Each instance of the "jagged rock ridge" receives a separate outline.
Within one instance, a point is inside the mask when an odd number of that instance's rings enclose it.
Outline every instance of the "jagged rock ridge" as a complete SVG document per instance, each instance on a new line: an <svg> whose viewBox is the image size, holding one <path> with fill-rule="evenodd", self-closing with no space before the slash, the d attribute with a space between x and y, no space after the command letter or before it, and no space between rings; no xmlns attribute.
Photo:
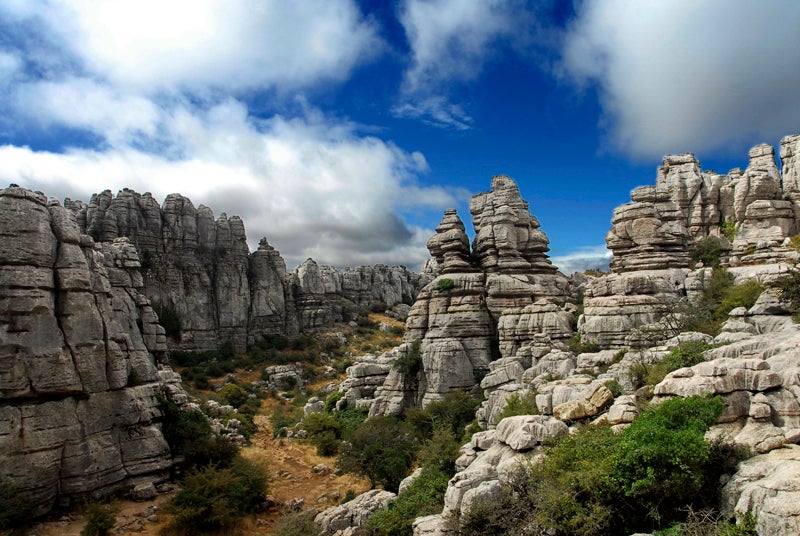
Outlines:
<svg viewBox="0 0 800 536"><path fill-rule="evenodd" d="M454 209L447 210L428 246L434 261L428 265L435 279L421 290L409 313L403 344L380 357L364 356L348 372L349 377L345 384L348 399L354 404L369 405L371 415L397 415L407 406L423 406L450 391L475 389L498 360L530 363L546 353L540 351L567 339L572 333L573 305L567 303L571 296L571 282L553 266L547 258L548 240L520 194L516 183L507 176L494 176L491 191L474 196L470 204L475 236L471 249L464 225ZM400 357L419 361L418 372L406 374L392 368L392 363Z"/></svg>
<svg viewBox="0 0 800 536"><path fill-rule="evenodd" d="M137 252L125 237L101 244L81 233L73 215L56 201L19 187L0 190L0 415L0 476L11 479L32 500L37 512L47 511L57 500L61 502L110 489L121 484L167 479L173 461L160 427L159 396L181 403L187 401L178 375L156 361L166 353L164 331L143 292Z"/></svg>
<svg viewBox="0 0 800 536"><path fill-rule="evenodd" d="M711 273L691 266L690 253L694 246L708 237L716 237L723 250L723 262L740 280L756 278L766 282L786 273L798 258L797 252L787 247L788 238L800 230L800 194L798 190L800 134L781 139L781 169L776 165L773 147L764 143L749 150L749 164L744 171L737 168L724 175L703 171L692 153L666 156L657 172L655 185L636 188L631 194L632 202L615 209L606 243L613 253L611 277L594 278L587 284L584 316L579 327L584 340L606 347L636 345L637 329L656 323L677 302L702 290L704 281Z"/></svg>
<svg viewBox="0 0 800 536"><path fill-rule="evenodd" d="M261 334L280 334L291 335L340 322L359 309L381 302L391 306L401 303L410 304L426 279L402 267L380 265L349 268L342 271L307 260L293 273L288 273L285 262L278 252L263 237L256 252L249 253L243 221L237 216L228 217L224 212L215 221L212 209L202 205L196 208L189 199L179 194L169 194L161 207L149 193L141 194L125 188L115 196L108 190L93 196L88 204L67 199L65 205L74 212L81 230L99 241L110 241L118 237L128 237L138 250L142 261L145 293L155 305L173 307L181 319L181 335L175 346L188 350L217 349L224 341L231 341L239 352Z"/></svg>

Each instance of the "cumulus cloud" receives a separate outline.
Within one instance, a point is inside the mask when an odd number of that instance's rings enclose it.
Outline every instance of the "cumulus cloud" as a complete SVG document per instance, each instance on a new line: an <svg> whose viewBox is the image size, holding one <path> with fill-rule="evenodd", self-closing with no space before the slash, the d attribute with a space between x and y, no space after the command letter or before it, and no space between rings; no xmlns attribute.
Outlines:
<svg viewBox="0 0 800 536"><path fill-rule="evenodd" d="M428 167L423 157L373 137L359 135L353 126L332 122L319 113L292 119L277 117L261 122L250 119L243 104L230 100L202 113L182 108L166 116L172 142L180 147L182 158L174 159L125 146L101 150L73 149L61 154L6 145L0 148L0 177L52 195L88 198L89 194L109 188L115 191L125 187L151 192L159 199L174 191L186 194L197 204L206 204L216 211L242 215L252 247L265 235L293 266L308 257L340 266L371 262L403 263L416 268L428 257L424 242L434 231L407 225L400 215L407 208L440 210L463 200L463 193L419 185L414 178Z"/></svg>
<svg viewBox="0 0 800 536"><path fill-rule="evenodd" d="M492 46L500 37L508 37L519 28L514 19L514 14L519 12L516 3L509 2L478 0L407 0L400 9L399 18L405 31L411 52L410 65L405 73L402 92L402 102L394 109L398 116L420 118L433 125L461 129L471 128L471 118L461 107L448 103L446 96L448 86L454 83L469 82L479 75L485 62L492 54Z"/></svg>
<svg viewBox="0 0 800 536"><path fill-rule="evenodd" d="M301 2L229 0L188 0L121 2L110 0L69 0L64 2L32 1L28 3L9 3L2 8L7 16L20 20L36 19L51 33L50 37L80 60L88 72L123 86L144 90L181 88L195 90L207 89L238 90L260 87L295 88L317 83L326 79L340 80L346 78L354 67L374 55L382 47L374 25L362 17L357 6L350 0L308 0Z"/></svg>
<svg viewBox="0 0 800 536"><path fill-rule="evenodd" d="M604 245L600 246L592 246L581 248L575 251L562 255L553 256L550 259L554 265L558 267L560 271L568 275L577 272L582 272L590 269L594 270L607 271L612 257L612 252Z"/></svg>
<svg viewBox="0 0 800 536"><path fill-rule="evenodd" d="M0 177L55 197L88 198L92 193L126 187L162 198L177 191L221 213L243 217L252 248L263 235L280 250L291 267L308 257L340 266L364 263L403 263L416 268L428 257L425 241L434 231L407 224L404 214L443 209L463 201L464 193L419 185L418 178L429 171L425 156L364 133L358 125L320 112L300 97L288 97L307 88L347 78L357 66L380 52L382 45L373 23L364 18L352 0L309 0L305 2L218 0L116 2L89 0L68 0L56 3L41 1L11 1L0 4L0 30L10 35L7 51L0 51L0 90L5 90L0 109L5 128L40 129L42 136L65 129L100 143L77 145L58 137L59 147L47 150L10 144L0 146ZM246 104L254 92L293 114L256 117Z"/></svg>
<svg viewBox="0 0 800 536"><path fill-rule="evenodd" d="M701 2L690 0L660 0L647 2L610 0L578 3L576 18L564 36L562 74L578 86L597 85L611 142L615 147L633 156L650 158L686 150L713 150L760 136L773 143L783 135L795 131L800 120L800 101L797 97L800 73L796 66L800 60L800 3L790 0L755 2L744 0L716 0Z"/></svg>

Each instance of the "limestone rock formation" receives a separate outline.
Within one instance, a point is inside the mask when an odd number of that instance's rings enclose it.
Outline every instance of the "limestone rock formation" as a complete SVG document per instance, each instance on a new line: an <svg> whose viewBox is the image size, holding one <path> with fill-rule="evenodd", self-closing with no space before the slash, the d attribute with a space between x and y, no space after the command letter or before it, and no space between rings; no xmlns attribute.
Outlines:
<svg viewBox="0 0 800 536"><path fill-rule="evenodd" d="M725 175L702 171L696 158L690 153L666 156L657 173L655 186L641 186L631 193L632 202L617 208L612 219L612 227L606 238L607 247L613 251L612 276L589 280L586 290L585 314L579 327L584 340L605 347L634 346L653 341L636 341L638 328L656 323L672 310L676 303L697 293L702 276L691 271L690 252L700 242L710 237L717 239L723 252L722 258L724 265L734 267L756 265L763 271L784 263L794 264L799 254L784 245L800 228L800 195L797 184L800 169L797 157L798 136L788 136L781 141L782 169L777 168L773 147L762 143L749 151L749 162L746 170L734 169Z"/></svg>
<svg viewBox="0 0 800 536"><path fill-rule="evenodd" d="M315 518L315 522L324 536L340 535L344 530L346 534L353 534L354 530L362 526L376 511L388 508L388 503L396 497L394 493L387 491L376 489L361 494L352 500L340 505L326 510L318 514Z"/></svg>
<svg viewBox="0 0 800 536"><path fill-rule="evenodd" d="M755 528L758 534L781 535L800 534L800 445L788 445L782 448L749 459L741 463L738 471L724 487L722 493L722 509L725 514L740 517L749 511L757 515Z"/></svg>
<svg viewBox="0 0 800 536"><path fill-rule="evenodd" d="M144 294L138 254L126 237L97 245L91 237L82 234L72 213L55 201L21 188L0 189L0 411L2 415L0 431L0 476L11 479L32 501L39 513L49 510L57 500L62 503L126 483L167 478L173 457L161 432L159 396L183 403L187 400L178 376L156 361L166 353L164 331Z"/></svg>
<svg viewBox="0 0 800 536"><path fill-rule="evenodd" d="M370 415L397 415L407 406L423 406L454 390L468 391L477 388L481 378L491 371L497 359L520 360L532 366L532 357L539 349L552 346L554 341L563 341L571 335L575 306L567 303L571 296L570 280L556 270L546 256L548 241L512 179L497 175L492 180L492 191L474 196L470 204L475 232L472 254L463 223L454 210L447 210L428 246L434 262L428 265L428 271L436 277L420 291L408 315L403 345L383 355L388 360L419 361L414 370L403 372L390 367L381 386L359 403L371 406ZM362 374L361 367L349 372L348 382L357 383ZM521 380L521 367L518 375L493 385Z"/></svg>
<svg viewBox="0 0 800 536"><path fill-rule="evenodd" d="M149 193L141 194L125 188L115 196L108 190L93 196L88 203L66 199L65 206L73 212L81 230L101 243L126 236L136 248L142 261L145 293L157 309L166 308L174 312L181 320L180 336L169 342L175 347L186 350L216 350L223 342L230 341L239 352L262 334L294 335L305 330L315 329L345 320L359 310L384 302L389 307L402 303L410 304L427 279L399 266L364 266L342 270L320 265L310 259L301 265L294 274L288 273L285 262L278 252L263 237L256 251L249 253L243 221L239 217L222 214L216 220L212 209L202 205L195 207L191 200L179 194L169 194L161 207Z"/></svg>

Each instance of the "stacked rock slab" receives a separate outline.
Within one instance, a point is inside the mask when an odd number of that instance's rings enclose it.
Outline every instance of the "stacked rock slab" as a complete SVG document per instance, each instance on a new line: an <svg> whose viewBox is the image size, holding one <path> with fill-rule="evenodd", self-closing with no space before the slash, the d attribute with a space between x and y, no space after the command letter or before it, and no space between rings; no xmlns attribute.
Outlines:
<svg viewBox="0 0 800 536"><path fill-rule="evenodd" d="M64 502L127 483L166 478L172 465L170 450L161 432L158 396L171 398L180 404L187 401L178 376L155 362L166 350L164 332L144 294L137 251L125 237L97 246L91 237L81 233L70 211L41 194L14 187L0 191L0 344L0 471L0 477L13 481L32 502L38 514L47 511L58 501Z"/></svg>
<svg viewBox="0 0 800 536"><path fill-rule="evenodd" d="M149 193L140 194L126 188L114 196L108 190L93 196L88 204L68 199L65 204L75 215L81 230L100 242L126 236L137 249L142 260L145 292L154 304L174 309L181 320L180 340L173 341L176 347L186 350L216 350L223 342L230 341L239 352L262 334L294 335L301 331L327 326L341 321L358 309L381 303L391 306L401 303L411 303L425 280L403 267L363 266L342 271L329 266L318 266L312 259L300 266L295 274L288 274L284 259L264 238L255 252L249 253L243 221L237 216L228 217L224 212L216 220L212 210L202 205L196 208L189 199L179 194L169 194L161 207Z"/></svg>
<svg viewBox="0 0 800 536"><path fill-rule="evenodd" d="M569 296L569 280L552 266L547 257L548 241L525 201L521 199L516 183L505 175L492 178L492 191L474 196L470 204L475 234L471 253L464 225L454 210L447 210L428 246L435 263L435 279L421 290L408 316L403 345L391 352L407 361L419 357L419 372L411 375L392 368L371 405L370 415L397 415L407 406L423 406L450 391L473 389L489 369L490 363L502 357L511 357L526 348L534 338L540 343L543 336L549 342L570 337L572 315L564 306Z"/></svg>
<svg viewBox="0 0 800 536"><path fill-rule="evenodd" d="M799 136L788 136L781 141L782 172L777 168L773 147L764 143L754 147L749 151L749 162L746 170L734 169L725 175L702 171L694 154L667 155L658 171L655 185L636 188L631 194L632 202L615 209L606 242L613 253L612 274L606 277L593 279L587 284L584 315L580 327L583 340L605 347L637 345L638 329L655 323L675 308L674 304L699 290L693 286L700 280L692 270L690 254L696 243L715 236L723 250L723 263L732 266L755 264L766 266L795 261L797 254L785 246L786 240L797 232L800 194L796 182L800 169L796 154Z"/></svg>

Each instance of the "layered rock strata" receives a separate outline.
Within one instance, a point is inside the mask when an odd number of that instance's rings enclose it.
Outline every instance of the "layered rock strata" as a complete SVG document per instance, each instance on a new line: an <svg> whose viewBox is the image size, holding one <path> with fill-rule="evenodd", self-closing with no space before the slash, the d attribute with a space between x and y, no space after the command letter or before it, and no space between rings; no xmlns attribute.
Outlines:
<svg viewBox="0 0 800 536"><path fill-rule="evenodd" d="M384 361L392 362L401 358L406 362L417 360L419 366L410 373L390 367L384 381L371 398L364 399L359 403L371 405L371 415L397 415L407 406L423 406L450 391L475 389L496 359L505 358L531 361L532 348L567 339L572 333L573 309L566 303L570 296L570 281L553 266L547 258L548 240L520 194L516 183L508 177L498 176L492 178L492 191L474 196L470 204L475 235L471 250L464 224L454 210L447 210L428 246L434 261L427 266L435 279L421 290L408 315L403 346L385 354ZM348 372L354 383L362 375L362 366Z"/></svg>
<svg viewBox="0 0 800 536"><path fill-rule="evenodd" d="M777 167L773 147L764 143L750 149L748 167L743 171L737 168L724 175L702 171L694 154L667 155L658 171L655 185L636 188L631 194L631 202L615 209L606 242L613 255L611 276L591 280L586 287L585 313L580 328L584 340L604 347L639 346L637 328L654 324L673 310L676 303L698 292L698 274L691 271L690 252L701 241L715 236L722 249L723 264L731 267L758 265L757 270L770 271L770 265L793 264L799 255L785 245L800 228L800 194L796 183L800 168L797 158L798 136L786 136L781 142L781 170Z"/></svg>
<svg viewBox="0 0 800 536"><path fill-rule="evenodd" d="M62 503L129 483L166 479L172 464L171 452L161 432L159 396L186 403L179 376L156 361L166 352L164 331L144 294L138 254L126 237L97 245L91 237L81 233L72 213L53 200L21 188L0 189L0 414L0 476L14 482L33 504L37 513L48 511L57 501Z"/></svg>
<svg viewBox="0 0 800 536"><path fill-rule="evenodd" d="M328 266L320 266L310 259L290 274L281 255L263 237L256 252L249 252L243 221L237 216L229 217L224 213L215 219L213 211L204 205L195 207L189 199L179 194L169 194L161 207L149 193L141 194L125 188L115 196L108 190L93 196L89 203L67 200L65 204L75 215L81 230L101 243L126 236L137 249L142 260L145 293L155 305L173 310L181 320L180 337L170 344L185 350L217 349L224 342L231 341L239 352L262 334L291 335L340 322L362 309L381 302L389 306L412 302L425 279L403 267L365 266L341 270Z"/></svg>

